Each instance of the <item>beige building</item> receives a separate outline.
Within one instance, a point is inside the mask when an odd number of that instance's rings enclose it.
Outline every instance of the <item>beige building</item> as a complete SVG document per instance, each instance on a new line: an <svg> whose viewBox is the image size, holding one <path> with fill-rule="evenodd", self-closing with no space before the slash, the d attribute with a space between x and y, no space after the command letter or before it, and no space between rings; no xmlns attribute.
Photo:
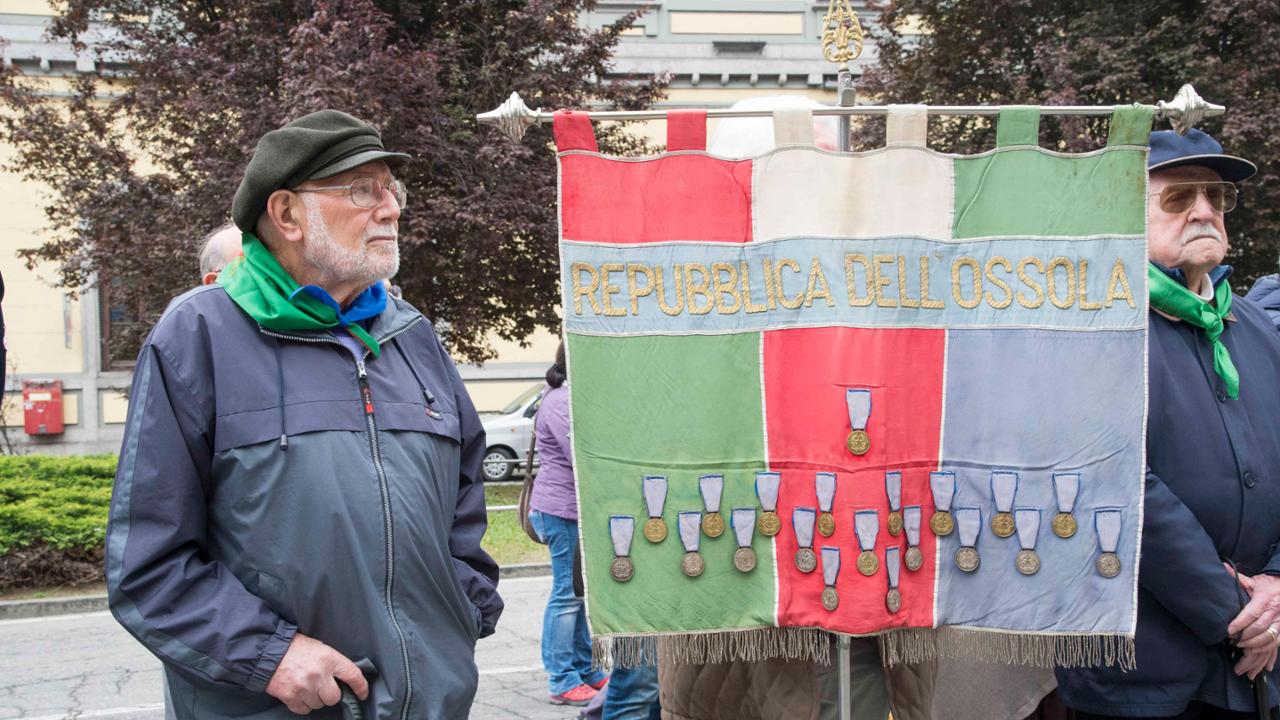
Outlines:
<svg viewBox="0 0 1280 720"><path fill-rule="evenodd" d="M10 440L32 451L59 453L116 452L127 411L128 359L110 358L103 340L114 324L127 320L102 304L96 288L75 297L49 284L55 276L51 268L28 270L16 252L40 244L44 223L40 188L12 174L0 174L0 268L6 287L4 304L10 365L3 409L4 432ZM616 56L615 77L669 73L671 89L661 107L726 107L745 97L781 94L803 95L828 103L835 99L836 67L821 57L821 20L828 3L799 0L668 0L664 2L619 2L604 0L580 21L597 28L643 5L647 12L623 40ZM93 60L68 46L46 43L41 35L52 13L46 0L0 0L0 37L6 41L3 60L48 83L49 92L57 94L60 79L93 69ZM529 347L497 342L499 357L481 367L464 365L459 367L478 409L493 412L539 381L554 356L558 339L544 332L531 337ZM28 436L23 430L22 381L57 380L62 382L64 433ZM640 130L660 143L665 131L664 123L655 122ZM0 145L0 162L8 159L11 151ZM197 278L196 259L192 257L192 278ZM859 63L871 60L870 50Z"/></svg>

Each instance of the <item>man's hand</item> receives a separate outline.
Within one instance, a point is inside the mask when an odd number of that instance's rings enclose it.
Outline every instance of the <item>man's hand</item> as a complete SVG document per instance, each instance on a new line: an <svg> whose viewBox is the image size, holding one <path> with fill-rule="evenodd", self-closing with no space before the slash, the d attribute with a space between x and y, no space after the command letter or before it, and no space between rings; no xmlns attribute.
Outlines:
<svg viewBox="0 0 1280 720"><path fill-rule="evenodd" d="M362 701L368 697L368 684L363 674L353 662L332 648L313 638L297 633L268 684L265 692L281 701L294 713L304 715L314 710L337 704L342 696L335 679L345 682Z"/></svg>
<svg viewBox="0 0 1280 720"><path fill-rule="evenodd" d="M1243 650L1274 649L1280 639L1280 578L1267 575L1256 575L1249 579L1252 585L1251 597L1247 605L1228 626L1228 634L1234 637L1240 633L1240 640L1235 644Z"/></svg>
<svg viewBox="0 0 1280 720"><path fill-rule="evenodd" d="M1277 657L1277 647L1274 643L1266 647L1255 650L1246 650L1243 656L1236 664L1234 670L1237 675L1246 675L1251 681L1263 671L1271 672L1274 668Z"/></svg>

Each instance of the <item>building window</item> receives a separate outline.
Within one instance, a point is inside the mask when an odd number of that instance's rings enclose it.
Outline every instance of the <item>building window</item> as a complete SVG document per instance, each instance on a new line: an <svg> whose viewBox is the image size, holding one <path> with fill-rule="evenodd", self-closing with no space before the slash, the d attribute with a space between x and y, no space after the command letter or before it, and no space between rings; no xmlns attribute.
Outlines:
<svg viewBox="0 0 1280 720"><path fill-rule="evenodd" d="M124 281L120 278L114 278L99 285L100 326L101 344L101 365L104 370L131 370L135 365L142 338L138 336L141 324L139 319L143 316L140 308L130 305L119 298Z"/></svg>

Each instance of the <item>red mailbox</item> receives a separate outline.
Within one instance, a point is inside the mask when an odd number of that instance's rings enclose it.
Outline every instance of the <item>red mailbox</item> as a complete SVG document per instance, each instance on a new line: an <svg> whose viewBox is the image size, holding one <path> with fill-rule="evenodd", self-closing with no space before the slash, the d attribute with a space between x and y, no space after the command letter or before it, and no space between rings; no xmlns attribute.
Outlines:
<svg viewBox="0 0 1280 720"><path fill-rule="evenodd" d="M59 434L64 432L62 385L61 380L33 380L23 382L23 394L24 428L27 435Z"/></svg>

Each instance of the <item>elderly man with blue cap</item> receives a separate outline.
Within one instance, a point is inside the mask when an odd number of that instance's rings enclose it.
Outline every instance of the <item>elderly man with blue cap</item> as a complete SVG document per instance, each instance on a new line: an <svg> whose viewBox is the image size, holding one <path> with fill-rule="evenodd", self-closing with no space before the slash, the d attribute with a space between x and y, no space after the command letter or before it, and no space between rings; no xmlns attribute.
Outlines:
<svg viewBox="0 0 1280 720"><path fill-rule="evenodd" d="M1237 184L1257 172L1252 162L1224 154L1221 145L1206 133L1192 130L1183 136L1167 130L1151 134L1149 159L1148 242L1150 263L1148 473L1145 487L1136 635L1136 668L1059 669L1057 674L1064 703L1082 720L1105 717L1201 719L1270 717L1264 711L1280 703L1275 668L1280 632L1280 425L1274 418L1280 403L1280 336L1259 306L1232 293L1229 266L1222 264L1229 245L1223 217L1236 206Z"/></svg>
<svg viewBox="0 0 1280 720"><path fill-rule="evenodd" d="M398 221L408 199L396 172L409 156L387 151L374 127L342 112L326 110L306 115L262 136L230 208L244 252L209 284L174 299L147 338L138 358L109 517L106 571L112 613L165 667L169 716L180 720L238 718L281 719L304 713L323 718L467 718L476 690L475 642L492 632L504 605L496 590L498 567L479 545L487 524L480 469L486 440L477 414L431 323L409 304L387 295L383 281L398 272Z"/></svg>

